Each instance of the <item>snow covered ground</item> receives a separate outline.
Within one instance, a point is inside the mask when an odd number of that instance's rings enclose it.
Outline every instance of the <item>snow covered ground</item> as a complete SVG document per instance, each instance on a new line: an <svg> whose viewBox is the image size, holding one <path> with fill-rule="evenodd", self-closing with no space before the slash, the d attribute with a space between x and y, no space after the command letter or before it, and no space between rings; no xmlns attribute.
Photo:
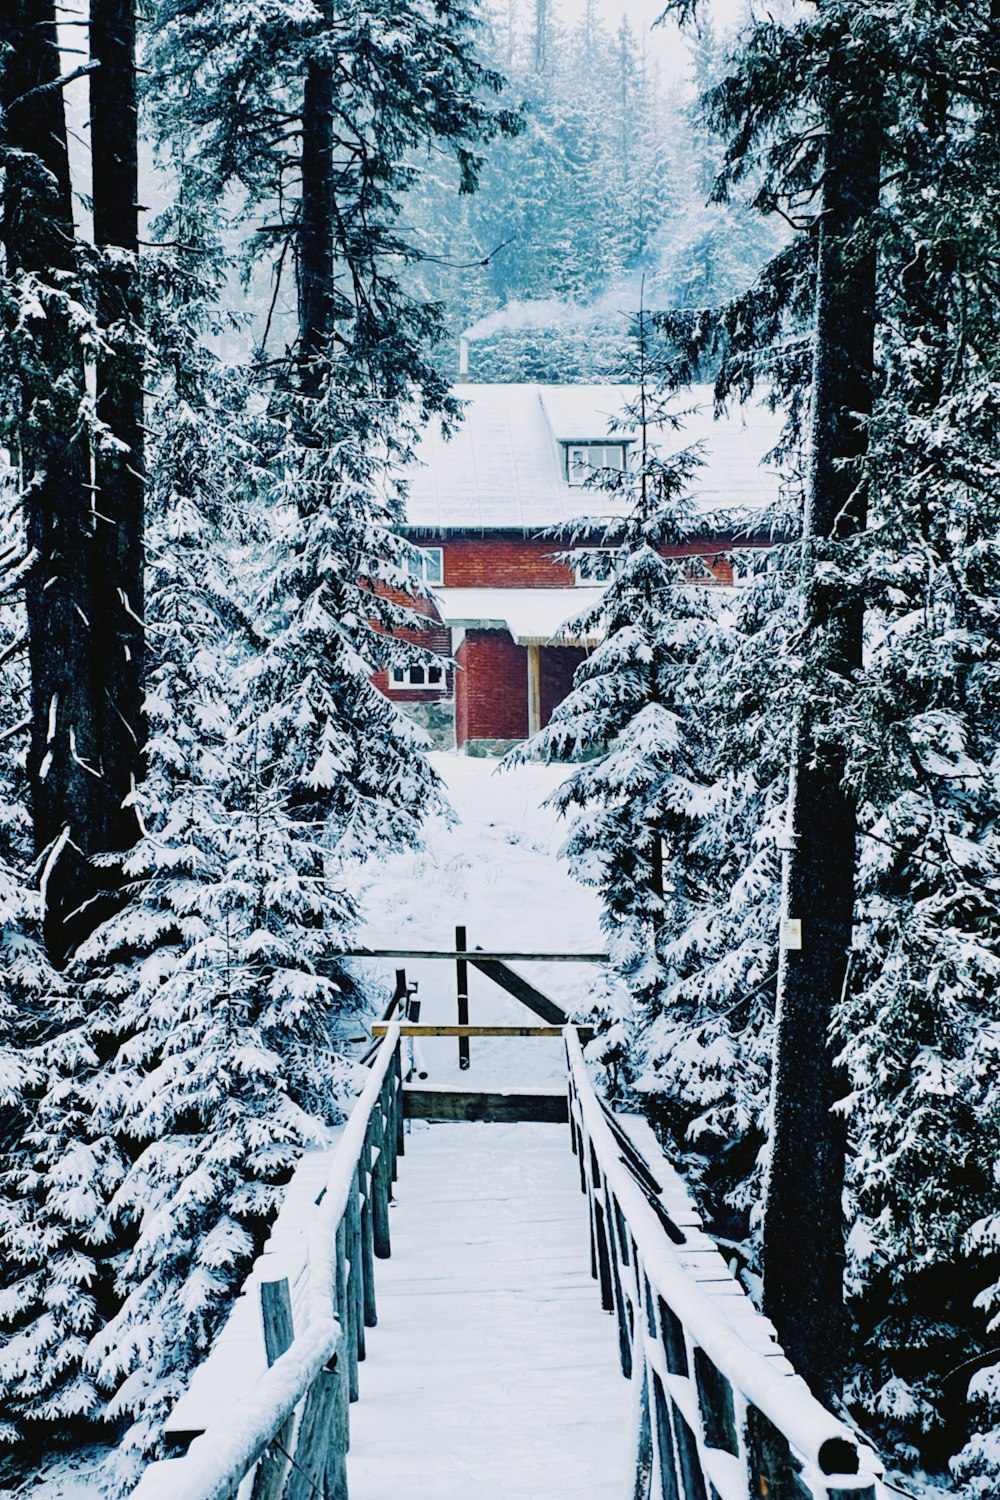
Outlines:
<svg viewBox="0 0 1000 1500"><path fill-rule="evenodd" d="M571 1500L616 1500L628 1489L629 1387L620 1374L614 1321L603 1311L589 1269L588 1226L565 1125L429 1125L413 1121L391 1216L393 1258L378 1267L379 1325L370 1334L361 1376L362 1400L351 1409L350 1500L382 1500L403 1485L409 1500ZM596 895L573 881L558 854L566 826L544 802L566 770L534 764L500 772L495 761L444 753L433 756L456 818L432 818L423 848L365 871L363 942L374 948L453 949L456 926L465 926L470 950L599 953L604 947ZM431 1082L484 1086L564 1084L566 1067L560 1039L472 1039L470 1071L460 1073L454 1039L423 1042ZM446 961L388 960L373 966L390 986L396 966L418 981L422 1024L457 1020L455 965ZM591 988L602 981L600 965L531 963L512 966L570 1013L586 1010ZM470 969L470 1019L473 1024L532 1024L539 1018Z"/></svg>
<svg viewBox="0 0 1000 1500"><path fill-rule="evenodd" d="M431 818L422 850L395 855L362 871L363 943L374 948L454 949L456 926L465 925L469 947L505 951L592 953L604 951L596 892L575 882L556 853L566 837L566 823L542 802L567 774L564 767L529 764L505 772L494 761L444 752L431 756L458 821ZM472 1040L470 1071L459 1074L455 1040L423 1042L432 1082L466 1082L472 1087L561 1083L565 1075L561 1040ZM388 960L370 965L391 991L394 968L401 967L419 983L420 1023L454 1024L457 1019L455 964L442 961ZM532 963L513 966L570 1014L585 1012L592 988L602 982L601 965ZM477 972L470 971L470 1023L534 1025L539 1019Z"/></svg>
<svg viewBox="0 0 1000 1500"><path fill-rule="evenodd" d="M390 1214L393 1256L377 1266L378 1327L368 1333L366 1358L360 1369L361 1400L352 1407L348 1481L351 1500L383 1500L398 1493L415 1500L618 1500L628 1489L631 1390L619 1370L615 1321L600 1308L599 1292L589 1273L588 1223L565 1125L427 1124L414 1121L399 1172L397 1202Z"/></svg>

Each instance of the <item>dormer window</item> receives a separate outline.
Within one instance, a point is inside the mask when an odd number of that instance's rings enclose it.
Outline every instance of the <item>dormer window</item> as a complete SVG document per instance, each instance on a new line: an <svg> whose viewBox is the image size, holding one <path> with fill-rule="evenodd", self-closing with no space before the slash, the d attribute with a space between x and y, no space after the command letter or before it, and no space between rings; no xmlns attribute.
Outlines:
<svg viewBox="0 0 1000 1500"><path fill-rule="evenodd" d="M568 443L565 448L566 478L570 485L579 486L584 485L599 471L608 469L621 470L625 467L625 443Z"/></svg>

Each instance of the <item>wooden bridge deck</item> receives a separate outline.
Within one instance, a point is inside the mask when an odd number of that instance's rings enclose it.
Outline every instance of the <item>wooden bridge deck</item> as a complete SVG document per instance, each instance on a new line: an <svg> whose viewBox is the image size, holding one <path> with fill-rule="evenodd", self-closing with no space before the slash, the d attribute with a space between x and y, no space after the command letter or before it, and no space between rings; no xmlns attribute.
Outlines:
<svg viewBox="0 0 1000 1500"><path fill-rule="evenodd" d="M630 1470L629 1386L618 1371L616 1323L600 1309L589 1270L588 1221L565 1126L546 1124L426 1124L413 1122L390 1216L394 1255L378 1267L378 1326L369 1332L362 1373L363 1399L352 1408L348 1479L351 1500L382 1500L397 1494L416 1500L622 1500Z"/></svg>

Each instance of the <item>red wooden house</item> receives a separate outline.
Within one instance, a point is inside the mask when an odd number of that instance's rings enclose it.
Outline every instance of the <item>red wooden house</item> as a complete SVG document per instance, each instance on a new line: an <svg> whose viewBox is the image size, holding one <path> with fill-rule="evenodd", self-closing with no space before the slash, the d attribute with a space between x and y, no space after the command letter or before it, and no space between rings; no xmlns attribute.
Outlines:
<svg viewBox="0 0 1000 1500"><path fill-rule="evenodd" d="M552 535L552 530L609 508L609 497L584 483L593 469L627 465L634 438L615 429L630 392L622 386L464 385L465 421L449 441L433 426L421 441L407 504L407 535L421 550L424 577L434 590L432 622L421 640L440 657L440 665L414 665L378 679L387 696L416 707L417 716L439 728L454 715L454 742L472 754L506 749L544 724L571 686L574 669L594 642L566 637L562 629L600 589L556 553L587 548ZM709 582L732 583L733 546L766 545L770 537L754 531L749 517L776 498L782 476L763 461L778 440L781 420L761 406L750 406L716 422L709 387L679 397L678 410L696 409L679 430L659 434L665 453L700 443L704 463L691 485L693 503L705 522L688 543L670 551L697 559L692 568Z"/></svg>

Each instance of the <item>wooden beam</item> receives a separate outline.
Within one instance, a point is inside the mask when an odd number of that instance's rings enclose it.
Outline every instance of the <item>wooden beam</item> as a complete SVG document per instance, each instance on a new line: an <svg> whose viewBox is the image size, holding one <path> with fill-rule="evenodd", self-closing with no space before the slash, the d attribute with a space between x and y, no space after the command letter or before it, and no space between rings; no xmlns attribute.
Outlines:
<svg viewBox="0 0 1000 1500"><path fill-rule="evenodd" d="M563 1026L538 1026L402 1024L399 1029L402 1036L417 1037L526 1037L557 1038L563 1035ZM371 1033L373 1037L383 1038L389 1028L388 1023L379 1022L372 1024ZM593 1026L581 1026L576 1028L584 1044L593 1038L594 1030Z"/></svg>
<svg viewBox="0 0 1000 1500"><path fill-rule="evenodd" d="M528 981L509 968L501 961L487 957L471 956L470 961L475 969L491 980L547 1023L558 1026L567 1025L568 1019L566 1012Z"/></svg>
<svg viewBox="0 0 1000 1500"><path fill-rule="evenodd" d="M266 1357L269 1368L290 1347L294 1337L293 1318L288 1279L286 1277L276 1280L261 1281L259 1290Z"/></svg>
<svg viewBox="0 0 1000 1500"><path fill-rule="evenodd" d="M288 1279L261 1282L260 1298L266 1358L269 1367L290 1348L294 1338L293 1319ZM292 1414L287 1419L259 1460L252 1487L251 1500L279 1500L283 1494L289 1466L288 1454L292 1444L295 1420Z"/></svg>
<svg viewBox="0 0 1000 1500"><path fill-rule="evenodd" d="M567 1096L561 1091L504 1091L486 1092L456 1089L430 1089L407 1086L404 1090L404 1108L407 1117L441 1122L462 1121L478 1121L494 1123L535 1122L565 1124L568 1119Z"/></svg>

